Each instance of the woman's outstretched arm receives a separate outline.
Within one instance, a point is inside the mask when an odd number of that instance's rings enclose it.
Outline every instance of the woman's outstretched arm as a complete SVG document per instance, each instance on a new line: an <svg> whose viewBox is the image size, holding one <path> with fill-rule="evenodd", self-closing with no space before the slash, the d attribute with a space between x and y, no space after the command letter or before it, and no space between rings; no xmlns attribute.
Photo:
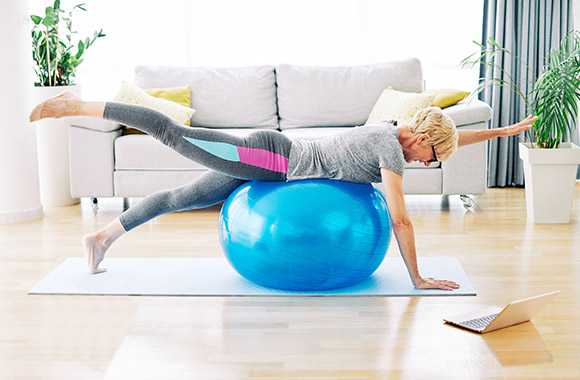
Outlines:
<svg viewBox="0 0 580 380"><path fill-rule="evenodd" d="M458 145L459 147L485 141L498 137L507 137L516 135L532 128L532 123L537 120L537 116L532 117L531 115L525 119L515 124L501 128L480 130L458 130Z"/></svg>

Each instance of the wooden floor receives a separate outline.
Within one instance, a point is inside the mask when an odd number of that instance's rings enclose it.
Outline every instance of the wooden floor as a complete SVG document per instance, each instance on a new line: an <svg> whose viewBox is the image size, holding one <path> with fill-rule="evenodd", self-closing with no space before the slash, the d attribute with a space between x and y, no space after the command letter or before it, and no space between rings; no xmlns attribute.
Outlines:
<svg viewBox="0 0 580 380"><path fill-rule="evenodd" d="M457 256L478 292L478 297L260 298L204 297L28 296L27 291L69 256L81 256L80 236L104 225L122 212L121 200L103 201L99 215L94 217L85 199L81 205L47 209L43 220L0 226L0 379L450 379L580 379L580 183L577 182L572 222L565 225L535 225L526 220L523 189L489 189L487 195L477 197L478 209L466 213L457 197L407 197L407 203L416 228L418 252L423 256ZM113 257L221 257L216 230L219 207L201 211L162 216L121 239L109 253ZM441 323L444 315L469 311L483 305L503 305L509 301L559 289L563 292L531 322L484 335L473 334ZM399 255L395 244L391 244L389 255Z"/></svg>

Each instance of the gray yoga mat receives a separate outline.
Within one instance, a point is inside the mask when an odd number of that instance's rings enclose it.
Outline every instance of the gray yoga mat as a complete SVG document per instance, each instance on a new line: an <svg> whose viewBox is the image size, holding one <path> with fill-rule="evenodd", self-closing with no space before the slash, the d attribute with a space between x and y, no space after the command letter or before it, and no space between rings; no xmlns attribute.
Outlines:
<svg viewBox="0 0 580 380"><path fill-rule="evenodd" d="M101 265L109 270L104 274L92 275L88 273L85 258L68 258L32 289L28 294L99 295L185 296L423 296L430 295L443 296L476 295L475 291L458 260L453 257L419 258L419 266L423 276L457 281L462 287L453 291L431 290L416 290L411 283L403 260L399 257L388 257L373 275L363 282L350 287L332 290L306 292L269 289L252 283L243 278L222 258L106 258Z"/></svg>

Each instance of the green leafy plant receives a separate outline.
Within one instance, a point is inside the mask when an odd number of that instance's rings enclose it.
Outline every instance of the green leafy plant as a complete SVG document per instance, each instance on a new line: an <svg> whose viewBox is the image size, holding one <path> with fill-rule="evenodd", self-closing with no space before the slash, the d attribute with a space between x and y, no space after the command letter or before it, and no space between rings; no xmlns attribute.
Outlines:
<svg viewBox="0 0 580 380"><path fill-rule="evenodd" d="M539 116L533 127L533 134L528 130L528 137L533 142L532 146L540 148L555 148L563 141L568 141L575 126L578 115L578 101L580 101L580 34L577 30L562 38L559 46L551 50L539 75L534 74L527 64L517 56L497 43L493 38L489 37L485 45L473 41L481 49L462 61L462 65L484 65L486 72L492 74L480 79L479 85L472 94L479 94L487 88L495 86L501 86L513 92L523 99L526 107L526 113ZM509 61L512 65L513 69L509 72L497 62ZM526 72L518 77L523 78L532 78L528 81L516 78L514 72ZM520 70L515 70L518 64Z"/></svg>
<svg viewBox="0 0 580 380"><path fill-rule="evenodd" d="M83 4L78 4L68 13L61 9L60 0L55 0L52 7L46 7L44 17L32 15L31 19L34 24L32 31L32 47L34 68L39 81L34 84L38 86L64 86L73 84L77 67L83 62L82 56L85 52L97 39L105 36L102 29L94 33L92 38L79 39L78 42L73 41L73 37L76 33L73 29L72 17L74 12L79 10L86 11Z"/></svg>

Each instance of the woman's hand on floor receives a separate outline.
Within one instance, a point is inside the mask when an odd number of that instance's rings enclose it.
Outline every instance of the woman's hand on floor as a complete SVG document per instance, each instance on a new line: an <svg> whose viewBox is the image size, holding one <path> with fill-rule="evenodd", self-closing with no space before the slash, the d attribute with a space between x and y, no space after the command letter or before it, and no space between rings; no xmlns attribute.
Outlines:
<svg viewBox="0 0 580 380"><path fill-rule="evenodd" d="M439 280L432 278L421 278L414 287L417 289L434 289L451 290L457 289L461 286L454 281L444 280Z"/></svg>

